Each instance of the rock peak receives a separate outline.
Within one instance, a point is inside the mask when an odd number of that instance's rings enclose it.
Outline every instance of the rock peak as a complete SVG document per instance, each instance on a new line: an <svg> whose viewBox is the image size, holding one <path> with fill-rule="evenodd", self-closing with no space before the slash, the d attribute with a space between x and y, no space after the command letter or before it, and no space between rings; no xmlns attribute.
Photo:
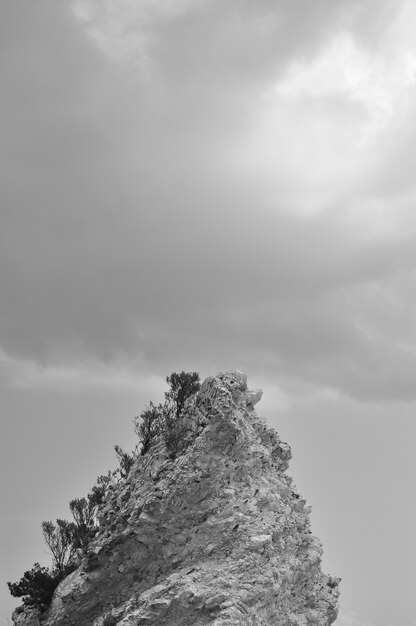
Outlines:
<svg viewBox="0 0 416 626"><path fill-rule="evenodd" d="M323 574L320 567L322 547L310 531L309 508L286 474L291 453L290 448L255 412L254 407L261 398L262 390L248 390L246 375L238 370L207 378L187 407L190 417L197 415L201 425L189 447L174 460L170 459L163 444L159 443L143 456L139 456L127 478L112 486L100 511L100 530L81 559L79 568L62 581L46 614L25 621L24 612L14 616L14 623L23 626L38 624L45 626L117 626L254 626L285 626L330 625L336 620L339 579Z"/></svg>

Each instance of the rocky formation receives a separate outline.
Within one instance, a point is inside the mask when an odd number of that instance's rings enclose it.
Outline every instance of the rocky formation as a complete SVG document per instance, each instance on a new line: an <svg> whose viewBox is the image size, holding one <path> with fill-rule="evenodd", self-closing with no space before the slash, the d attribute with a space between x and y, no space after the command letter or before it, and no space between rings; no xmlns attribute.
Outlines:
<svg viewBox="0 0 416 626"><path fill-rule="evenodd" d="M76 570L60 583L48 612L40 620L32 613L14 613L14 624L21 626L113 626L230 626L234 625L299 626L332 624L337 616L338 579L322 574L320 567L322 550L319 542L310 532L309 507L293 487L291 478L285 474L291 454L290 449L253 409L261 396L261 391L247 391L246 376L237 371L207 378L188 407L190 414L197 415L200 426L193 442L182 455L171 461L161 441L137 461L126 479L111 486L99 515L100 529Z"/></svg>

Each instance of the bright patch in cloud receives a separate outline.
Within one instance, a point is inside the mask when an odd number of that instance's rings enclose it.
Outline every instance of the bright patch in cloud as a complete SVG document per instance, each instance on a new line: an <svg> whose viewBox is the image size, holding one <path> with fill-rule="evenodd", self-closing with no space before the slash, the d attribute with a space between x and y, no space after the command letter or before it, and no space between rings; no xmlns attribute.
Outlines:
<svg viewBox="0 0 416 626"><path fill-rule="evenodd" d="M100 0L75 0L73 7L74 14L81 22L85 23L90 37L104 53L114 60L128 60L138 64L145 65L149 58L148 48L152 45L152 40L148 33L154 23L157 23L181 14L190 6L189 0L165 0L161 3L154 0L117 0L117 2L111 2Z"/></svg>
<svg viewBox="0 0 416 626"><path fill-rule="evenodd" d="M405 2L397 17L390 26L377 46L365 45L354 36L353 32L346 31L338 33L318 57L310 62L296 62L292 63L284 80L278 83L276 90L279 95L291 98L313 97L318 98L340 97L363 105L371 119L370 129L379 129L392 121L397 109L413 97L416 83L416 42L414 35L416 24L416 9L413 3Z"/></svg>

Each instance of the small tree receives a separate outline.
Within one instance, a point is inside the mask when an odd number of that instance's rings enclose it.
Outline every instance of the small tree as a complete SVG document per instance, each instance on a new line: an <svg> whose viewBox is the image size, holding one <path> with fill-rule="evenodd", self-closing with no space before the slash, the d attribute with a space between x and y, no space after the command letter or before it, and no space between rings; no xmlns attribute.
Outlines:
<svg viewBox="0 0 416 626"><path fill-rule="evenodd" d="M49 606L55 589L61 580L75 568L73 561L79 542L76 524L58 518L55 523L48 521L42 522L42 530L44 538L52 554L53 564L52 570L35 563L31 570L26 571L20 580L15 583L7 582L12 597L23 597L23 605L33 606L43 611Z"/></svg>
<svg viewBox="0 0 416 626"><path fill-rule="evenodd" d="M72 562L79 544L77 540L77 529L75 524L66 520L56 519L56 525L49 521L42 522L42 530L44 538L52 554L54 569L60 574L64 574L67 570L67 568Z"/></svg>
<svg viewBox="0 0 416 626"><path fill-rule="evenodd" d="M69 506L75 521L76 529L75 543L77 547L85 547L95 533L94 521L95 517L95 510L96 508L89 498L78 498L70 501Z"/></svg>
<svg viewBox="0 0 416 626"><path fill-rule="evenodd" d="M74 543L76 547L85 547L90 541L96 533L97 529L97 515L98 507L103 503L108 487L112 480L116 470L110 471L105 475L98 476L96 484L92 488L91 492L86 497L73 499L69 503L69 507L73 516L76 528Z"/></svg>
<svg viewBox="0 0 416 626"><path fill-rule="evenodd" d="M188 398L196 394L200 388L200 383L199 374L196 372L187 372L183 371L179 374L173 373L165 379L170 387L169 391L165 393L166 403L172 407L175 419L178 419L182 413L186 402Z"/></svg>
<svg viewBox="0 0 416 626"><path fill-rule="evenodd" d="M22 597L24 605L36 607L42 611L48 607L51 601L55 589L63 577L59 575L54 575L45 567L41 567L39 563L35 563L31 570L26 571L20 580L15 583L8 582L7 584L10 592L13 597Z"/></svg>
<svg viewBox="0 0 416 626"><path fill-rule="evenodd" d="M151 401L149 405L138 417L134 418L136 432L142 445L141 450L142 455L146 454L150 448L156 441L160 434L162 433L164 425L164 416L163 407L160 403L157 407Z"/></svg>
<svg viewBox="0 0 416 626"><path fill-rule="evenodd" d="M119 445L115 445L114 448L119 461L119 471L122 478L127 478L127 477L134 462L134 457L122 449Z"/></svg>
<svg viewBox="0 0 416 626"><path fill-rule="evenodd" d="M95 519L98 507L103 503L107 490L113 479L115 471L111 472L110 469L107 474L98 476L96 484L92 488L91 492L89 493L87 497L91 507L94 509L94 519Z"/></svg>
<svg viewBox="0 0 416 626"><path fill-rule="evenodd" d="M195 372L173 373L165 379L171 388L165 394L165 402L156 406L151 402L148 408L135 418L135 429L142 444L141 455L145 455L159 437L163 436L164 440L172 458L173 458L189 444L189 423L184 418L184 411L187 400L192 396L197 393L200 387L199 374Z"/></svg>
<svg viewBox="0 0 416 626"><path fill-rule="evenodd" d="M198 392L200 388L199 374L196 372L183 372L179 373L173 373L165 379L170 386L170 390L165 393L165 403L164 408L165 424L163 436L171 457L174 458L184 450L190 443L192 433L190 430L191 425L185 414L184 410L187 400Z"/></svg>

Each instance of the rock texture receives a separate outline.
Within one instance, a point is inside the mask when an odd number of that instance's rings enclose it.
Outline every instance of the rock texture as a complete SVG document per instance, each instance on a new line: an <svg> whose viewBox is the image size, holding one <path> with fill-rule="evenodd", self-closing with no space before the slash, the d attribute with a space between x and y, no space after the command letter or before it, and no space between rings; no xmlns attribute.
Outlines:
<svg viewBox="0 0 416 626"><path fill-rule="evenodd" d="M291 454L290 448L255 412L253 407L261 398L261 390L247 391L246 376L238 371L207 378L188 408L201 425L191 446L173 462L161 441L147 454L138 458L127 479L110 487L99 516L100 528L78 568L59 584L49 610L40 620L41 626L152 626L230 626L235 625L266 626L325 626L334 623L337 613L338 579L322 574L320 567L322 550L319 542L310 532L309 508L294 488L286 472ZM32 613L24 622L24 612L14 616L14 623L23 626L37 623Z"/></svg>

